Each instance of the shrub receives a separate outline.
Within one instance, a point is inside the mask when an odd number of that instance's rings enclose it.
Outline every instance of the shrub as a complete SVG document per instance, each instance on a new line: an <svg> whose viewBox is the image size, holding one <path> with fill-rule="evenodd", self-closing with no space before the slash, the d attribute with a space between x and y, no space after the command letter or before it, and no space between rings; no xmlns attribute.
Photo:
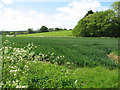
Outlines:
<svg viewBox="0 0 120 90"><path fill-rule="evenodd" d="M13 88L17 87L22 88L27 88L28 82L27 76L30 68L31 63L35 62L36 63L38 61L50 61L55 60L56 64L59 60L60 59L56 57L55 58L54 53L48 55L46 54L39 53L39 55L36 55L34 51L35 48L37 48L36 46L34 47L32 42L31 44L29 43L27 47L21 48L14 48L11 46L17 43L11 43L10 41L6 40L3 44L2 49L1 47L0 51L2 51L2 58L3 62L2 66L3 74L3 80L4 86L2 87L9 87L7 88L11 87Z"/></svg>

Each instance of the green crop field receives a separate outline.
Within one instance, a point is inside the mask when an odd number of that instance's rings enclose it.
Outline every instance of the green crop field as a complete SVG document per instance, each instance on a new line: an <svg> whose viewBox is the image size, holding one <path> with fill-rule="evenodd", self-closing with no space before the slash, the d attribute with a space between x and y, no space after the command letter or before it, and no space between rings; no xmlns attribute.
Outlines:
<svg viewBox="0 0 120 90"><path fill-rule="evenodd" d="M16 35L19 36L72 36L72 31L56 31L52 32L47 32L34 34L21 35Z"/></svg>
<svg viewBox="0 0 120 90"><path fill-rule="evenodd" d="M5 81L11 81L20 80L19 85L23 85L20 87L37 88L88 88L114 88L118 87L118 72L117 68L118 64L111 60L107 55L114 51L118 50L118 39L116 38L100 38L88 37L90 38L84 37L77 38L75 37L3 37L3 41L8 40L13 43L12 46L7 49L5 46L5 54L8 49L9 53L3 57L7 57L4 60L6 67L4 67L3 72L4 70L3 75L4 87L18 87L18 82L16 83L10 82L13 84L9 84L11 83ZM14 59L17 58L18 60L20 59L23 61L17 61L20 63L15 63L15 61L12 63L8 63L7 58L11 58L10 57ZM22 71L13 69L13 71L12 71L8 69L11 65L11 70L13 67L22 68ZM37 55L41 55L39 56L35 56L38 58L34 59L39 61L33 62L32 62L34 54ZM32 44L38 48L34 49L33 50L29 43L34 43ZM55 56L54 61L51 57L53 57L48 53L53 53L54 52L55 53L54 58ZM24 49L28 44L28 50L26 52ZM16 71L19 72L19 75L15 77L16 73ZM23 69L24 65L28 65L25 68L27 69ZM7 74L6 73L6 72L11 73L11 75ZM32 49L32 51L30 54L29 50L30 50ZM12 50L11 47L15 49ZM26 54L22 54L22 52L24 53ZM47 58L49 57L52 59ZM38 60L41 59L40 61Z"/></svg>
<svg viewBox="0 0 120 90"><path fill-rule="evenodd" d="M118 49L118 39L112 38L84 38L66 37L55 37L57 38L51 37L8 37L10 38L5 38L2 40L7 39L11 41L11 42L15 42L18 44L13 47L23 47L27 45L29 43L35 43L33 44L39 48L34 51L37 53L41 52L45 53L50 52L55 52L56 55L64 55L65 57L65 62L70 62L81 67L86 66L96 66L100 64L100 65L112 67L117 65L116 64L108 58L107 54L108 54L113 51Z"/></svg>

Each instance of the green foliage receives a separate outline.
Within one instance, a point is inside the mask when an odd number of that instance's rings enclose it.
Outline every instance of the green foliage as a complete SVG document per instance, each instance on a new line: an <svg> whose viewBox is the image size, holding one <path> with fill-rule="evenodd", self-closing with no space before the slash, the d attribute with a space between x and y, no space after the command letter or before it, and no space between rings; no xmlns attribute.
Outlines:
<svg viewBox="0 0 120 90"><path fill-rule="evenodd" d="M119 1L115 1L117 2L114 2L111 6L113 10L116 10L114 11L118 13L118 12L120 4L120 2Z"/></svg>
<svg viewBox="0 0 120 90"><path fill-rule="evenodd" d="M64 56L60 56L60 58L56 57L55 58L54 53L50 54L43 54L41 53L37 54L39 55L35 54L34 49L38 47L33 47L33 43L31 44L29 43L27 47L21 48L14 48L10 46L12 46L18 44L16 43L11 43L11 42L7 40L5 41L4 42L2 48L1 47L0 52L2 52L2 63L3 79L4 87L28 87L24 84L28 84L28 82L26 82L27 78L26 78L28 74L25 73L28 73L30 65L29 64L34 62L41 61L50 61L50 62L54 60L55 61L54 64L56 61L56 64L60 65L58 61L60 61L58 60L62 58L61 57L63 57ZM10 82L11 81L13 82Z"/></svg>
<svg viewBox="0 0 120 90"><path fill-rule="evenodd" d="M85 17L89 15L89 14L93 14L94 12L91 10L89 10L87 14L86 13Z"/></svg>
<svg viewBox="0 0 120 90"><path fill-rule="evenodd" d="M57 27L56 26L55 31L59 31L61 30Z"/></svg>
<svg viewBox="0 0 120 90"><path fill-rule="evenodd" d="M49 32L47 27L46 26L42 26L38 32L41 32L39 33L44 32Z"/></svg>
<svg viewBox="0 0 120 90"><path fill-rule="evenodd" d="M54 30L54 28L49 28L49 30L48 28L49 32L53 32Z"/></svg>
<svg viewBox="0 0 120 90"><path fill-rule="evenodd" d="M28 34L32 34L33 33L33 29L29 28L28 30Z"/></svg>
<svg viewBox="0 0 120 90"><path fill-rule="evenodd" d="M118 39L114 38L84 38L66 37L14 37L16 38L9 37L5 37L7 38L3 38L3 42L6 39L10 40L11 42L15 42L18 44L13 46L14 47L20 47L22 48L26 46L27 44L28 43L33 42L38 49L35 50L36 54L39 54L40 51L45 54L49 55L48 52L50 53L54 52L55 56L59 56L64 56L64 59L62 59L63 57L58 61L56 60L51 60L51 63L56 62L58 62L60 64L62 63L64 66L69 61L71 66L82 67L95 67L99 65L105 66L111 69L112 69L118 66L117 65L115 62L111 61L107 55L110 52L118 49Z"/></svg>
<svg viewBox="0 0 120 90"><path fill-rule="evenodd" d="M103 36L108 37L119 37L118 34L119 29L118 31L119 21L117 19L113 10L109 10L105 11L102 11L92 14L89 15L80 20L73 30L72 32L74 36L79 37L77 36L90 37L105 37Z"/></svg>
<svg viewBox="0 0 120 90"><path fill-rule="evenodd" d="M66 31L68 29L64 28L65 29L61 28L55 27L57 28L50 28L49 29L48 28L49 32L58 31Z"/></svg>
<svg viewBox="0 0 120 90"><path fill-rule="evenodd" d="M29 79L28 87L31 88L108 88L112 87L113 88L117 88L118 86L118 75L117 70L110 71L102 67L90 68L81 68L73 69L69 69L63 66L59 66L54 64L55 65L50 64L46 64L38 62L37 63L33 63L30 68L31 75L30 73L28 81ZM37 73L34 73L35 72Z"/></svg>
<svg viewBox="0 0 120 90"><path fill-rule="evenodd" d="M40 58L46 56L46 55L39 54L41 55L36 55L34 51L35 46L34 48L33 44L28 44L28 46L23 48L14 48L11 46L18 45L17 43L12 43L7 40L3 43L2 51L2 61L3 59L2 68L2 74L3 72L2 79L2 85L3 89L6 88L117 88L118 86L118 71L117 69L111 70L109 70L104 67L99 66L95 68L77 68L69 69L66 67L62 65L61 66L56 63L54 64L47 63L37 60ZM35 58L33 58L33 55L35 55ZM66 63L69 64L69 62Z"/></svg>

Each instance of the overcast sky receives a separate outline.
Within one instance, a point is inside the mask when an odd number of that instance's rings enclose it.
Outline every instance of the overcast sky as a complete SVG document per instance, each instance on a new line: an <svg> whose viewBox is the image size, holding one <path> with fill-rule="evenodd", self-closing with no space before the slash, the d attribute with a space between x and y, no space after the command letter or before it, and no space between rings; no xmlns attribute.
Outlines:
<svg viewBox="0 0 120 90"><path fill-rule="evenodd" d="M32 28L35 30L39 28L43 25L47 26L49 28L53 28L57 27L62 28L68 28L66 29L74 28L78 21L86 14L88 10L93 10L94 12L99 11L103 11L108 9L113 2L115 0L0 0L0 32L1 30L10 31L27 30L28 28Z"/></svg>

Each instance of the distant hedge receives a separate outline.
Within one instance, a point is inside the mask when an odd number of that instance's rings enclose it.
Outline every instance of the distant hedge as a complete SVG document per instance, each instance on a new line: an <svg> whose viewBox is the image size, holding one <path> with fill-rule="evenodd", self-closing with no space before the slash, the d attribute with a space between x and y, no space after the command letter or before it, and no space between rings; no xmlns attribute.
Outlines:
<svg viewBox="0 0 120 90"><path fill-rule="evenodd" d="M79 37L81 36L86 37L119 37L118 35L118 31L120 27L120 25L119 27L120 21L113 10L106 10L108 11L103 11L97 12L93 14L89 14L89 15L81 19L75 27L72 32L74 36Z"/></svg>

